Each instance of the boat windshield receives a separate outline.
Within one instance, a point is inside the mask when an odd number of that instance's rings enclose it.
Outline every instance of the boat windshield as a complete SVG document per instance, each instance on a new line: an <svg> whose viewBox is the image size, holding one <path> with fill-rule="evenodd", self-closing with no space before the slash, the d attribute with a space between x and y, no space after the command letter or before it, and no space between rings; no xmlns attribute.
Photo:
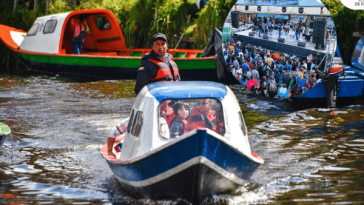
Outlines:
<svg viewBox="0 0 364 205"><path fill-rule="evenodd" d="M223 136L225 133L225 129L224 120L221 102L217 99L213 98L201 98L199 99L167 99L160 103L159 109L160 117L159 116L160 132L161 136L165 138L175 138L180 136L188 132L198 128L208 128Z"/></svg>

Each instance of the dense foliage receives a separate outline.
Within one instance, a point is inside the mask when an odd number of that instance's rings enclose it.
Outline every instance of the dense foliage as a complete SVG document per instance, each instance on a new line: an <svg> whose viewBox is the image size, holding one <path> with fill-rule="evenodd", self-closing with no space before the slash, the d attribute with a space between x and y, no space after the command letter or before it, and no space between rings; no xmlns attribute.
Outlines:
<svg viewBox="0 0 364 205"><path fill-rule="evenodd" d="M203 48L206 44L211 33L215 27L221 27L231 7L235 4L236 0L209 0L203 9L198 10L196 6L195 0L85 0L17 0L18 4L15 10L13 10L15 0L0 0L0 23L25 30L29 29L37 17L52 13L83 9L104 8L112 11L118 20L125 37L126 43L128 47L150 47L150 36L157 32L162 32L166 34L169 40L169 47L174 48L182 35L193 38L195 42L193 48ZM359 10L350 10L343 5L340 0L322 0L329 10L335 22L338 36L338 42L341 54L345 64L351 65L351 56L358 38L354 38L352 35L354 31L364 32L364 12ZM0 70L11 70L8 68L18 64L14 57L4 45L0 42ZM48 1L49 7L46 6Z"/></svg>
<svg viewBox="0 0 364 205"><path fill-rule="evenodd" d="M337 35L337 39L341 56L343 60L346 65L351 65L351 57L355 48L357 42L359 38L357 37L353 37L353 32L363 33L364 29L364 12L361 10L352 10L346 7L342 4L340 0L322 0L322 1L330 12L335 24Z"/></svg>
<svg viewBox="0 0 364 205"><path fill-rule="evenodd" d="M201 49L207 44L209 36L215 27L221 27L230 9L237 0L211 0L199 11L196 5L196 0L93 0L39 0L35 9L34 6L34 0L19 0L19 4L13 13L14 0L1 0L0 5L0 24L3 24L22 29L26 31L29 29L37 17L50 13L55 13L81 9L104 8L110 10L117 18L124 35L126 43L128 47L150 47L150 37L157 32L162 32L166 34L169 40L169 47L174 48L182 35L185 37L192 37L196 42L192 47ZM9 52L1 42L0 47L0 65L8 68L7 64L14 65L13 55L9 55ZM47 7L47 1L50 1L48 9ZM71 2L77 3L74 5L70 6Z"/></svg>

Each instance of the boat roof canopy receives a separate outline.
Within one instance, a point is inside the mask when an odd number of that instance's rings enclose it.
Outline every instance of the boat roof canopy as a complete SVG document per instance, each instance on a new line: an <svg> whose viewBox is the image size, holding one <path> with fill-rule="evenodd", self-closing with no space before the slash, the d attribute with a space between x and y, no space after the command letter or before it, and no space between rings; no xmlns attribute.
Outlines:
<svg viewBox="0 0 364 205"><path fill-rule="evenodd" d="M184 82L180 81L181 82L174 82L154 83L147 85L149 91L151 95L155 97L157 101L161 102L166 99L176 99L197 98L216 98L222 100L227 94L227 90L225 85L219 83L211 82L196 82L192 81L188 82ZM211 92L206 92L207 89Z"/></svg>
<svg viewBox="0 0 364 205"><path fill-rule="evenodd" d="M71 23L72 18L80 18L81 15L87 25L86 34L83 46L84 50L99 52L106 51L126 51L127 49L125 43L124 37L117 20L113 13L105 9L92 9L88 10L81 10L65 13L53 14L37 18L35 22L20 46L21 49L29 51L54 54L72 54L73 52L72 40L74 32L74 27Z"/></svg>

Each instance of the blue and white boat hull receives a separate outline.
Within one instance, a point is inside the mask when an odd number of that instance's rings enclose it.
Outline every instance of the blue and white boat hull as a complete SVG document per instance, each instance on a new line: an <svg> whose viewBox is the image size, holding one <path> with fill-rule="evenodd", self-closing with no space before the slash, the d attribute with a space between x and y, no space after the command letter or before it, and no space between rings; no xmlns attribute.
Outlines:
<svg viewBox="0 0 364 205"><path fill-rule="evenodd" d="M354 69L347 66L346 65L345 70L347 75L345 80L344 77L339 77L339 88L336 97L336 106L341 107L353 104L363 99L364 93L364 73ZM319 82L313 87L309 90L297 96L291 97L292 100L300 104L304 104L308 107L326 107L327 103L326 94L326 89L323 83Z"/></svg>
<svg viewBox="0 0 364 205"><path fill-rule="evenodd" d="M147 154L127 162L120 161L106 160L114 174L121 183L123 188L135 195L139 197L154 199L172 199L181 198L189 201L195 204L202 202L205 198L214 194L230 192L245 184L250 178L259 165L265 161L253 152L246 154L230 145L219 135L209 130L194 130Z"/></svg>

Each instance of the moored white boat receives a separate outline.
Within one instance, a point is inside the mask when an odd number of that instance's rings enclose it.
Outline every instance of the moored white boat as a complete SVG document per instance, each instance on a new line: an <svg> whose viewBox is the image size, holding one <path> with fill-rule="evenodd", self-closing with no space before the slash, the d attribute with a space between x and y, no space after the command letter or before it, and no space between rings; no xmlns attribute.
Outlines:
<svg viewBox="0 0 364 205"><path fill-rule="evenodd" d="M92 77L104 79L136 79L137 69L140 64L143 55L150 52L152 48L133 48L129 49L124 42L124 37L116 17L109 11L105 9L89 9L48 15L37 18L33 25L28 32L4 25L0 25L0 38L7 47L12 50L25 66L32 69L48 73L76 75ZM183 80L210 80L217 81L216 60L216 56L203 57L203 50L193 49L168 49L168 53L172 55L179 68ZM87 26L86 35L84 39L83 48L80 55L74 54L72 43L74 28L71 23L72 18L77 18L81 15L84 16Z"/></svg>

